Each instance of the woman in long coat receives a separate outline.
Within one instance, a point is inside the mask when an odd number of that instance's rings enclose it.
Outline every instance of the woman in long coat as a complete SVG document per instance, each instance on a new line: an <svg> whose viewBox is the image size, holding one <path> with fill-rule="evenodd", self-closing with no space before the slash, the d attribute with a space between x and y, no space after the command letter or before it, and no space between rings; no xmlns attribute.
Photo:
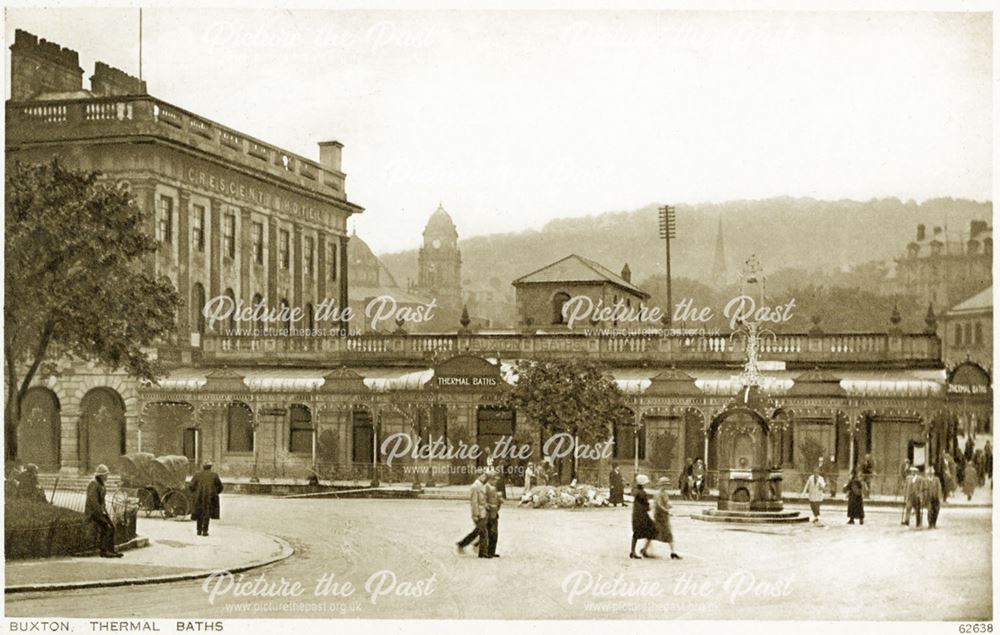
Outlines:
<svg viewBox="0 0 1000 635"><path fill-rule="evenodd" d="M965 467L962 483L962 487L963 491L966 495L968 500L971 500L972 495L978 484L978 476L977 471L973 465L967 464Z"/></svg>
<svg viewBox="0 0 1000 635"><path fill-rule="evenodd" d="M624 505L624 480L619 470L618 466L614 466L609 475L609 503L615 506L620 505Z"/></svg>
<svg viewBox="0 0 1000 635"><path fill-rule="evenodd" d="M648 477L640 474L636 478L636 482L633 495L634 499L632 514L632 535L630 555L630 559L640 559L635 550L638 540L642 539L646 541L641 554L646 555L651 540L657 536L657 528L649 515L650 505L648 495L643 488L649 481Z"/></svg>
<svg viewBox="0 0 1000 635"><path fill-rule="evenodd" d="M657 484L659 489L654 501L654 522L657 532L655 540L669 544L671 550L670 559L681 559L674 548L669 511L670 507L667 489L669 482L668 477L660 477ZM649 557L645 549L642 552L643 556Z"/></svg>
<svg viewBox="0 0 1000 635"><path fill-rule="evenodd" d="M864 508L863 499L865 487L863 482L858 476L856 471L852 472L849 480L843 489L847 494L847 514L849 519L848 524L854 524L855 520L859 520L860 524L864 525Z"/></svg>

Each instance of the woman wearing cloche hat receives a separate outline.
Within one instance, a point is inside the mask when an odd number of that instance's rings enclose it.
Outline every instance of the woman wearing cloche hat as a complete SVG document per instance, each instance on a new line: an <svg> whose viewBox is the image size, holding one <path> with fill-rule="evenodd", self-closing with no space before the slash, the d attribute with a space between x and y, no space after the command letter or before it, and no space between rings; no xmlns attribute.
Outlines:
<svg viewBox="0 0 1000 635"><path fill-rule="evenodd" d="M649 483L647 475L639 474L636 478L633 493L634 500L632 514L632 535L630 555L630 559L641 559L635 551L638 540L642 539L646 541L641 553L645 556L651 540L657 536L656 527L649 515L649 498L643 487Z"/></svg>

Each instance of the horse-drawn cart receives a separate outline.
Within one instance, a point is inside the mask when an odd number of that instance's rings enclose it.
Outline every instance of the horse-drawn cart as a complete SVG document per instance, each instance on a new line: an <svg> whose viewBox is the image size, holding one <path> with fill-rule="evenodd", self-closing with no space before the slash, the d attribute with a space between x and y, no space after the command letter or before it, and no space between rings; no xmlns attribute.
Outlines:
<svg viewBox="0 0 1000 635"><path fill-rule="evenodd" d="M122 487L135 489L140 511L144 511L147 517L157 511L165 518L186 516L190 512L191 506L186 481L189 464L187 457L172 455L157 457L149 453L137 452L123 455L120 460L122 480Z"/></svg>

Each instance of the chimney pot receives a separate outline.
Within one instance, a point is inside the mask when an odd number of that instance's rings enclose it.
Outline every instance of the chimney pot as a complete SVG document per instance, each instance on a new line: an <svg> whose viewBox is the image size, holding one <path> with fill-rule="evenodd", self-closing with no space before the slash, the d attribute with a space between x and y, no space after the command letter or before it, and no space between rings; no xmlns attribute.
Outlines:
<svg viewBox="0 0 1000 635"><path fill-rule="evenodd" d="M341 172L341 164L343 144L336 140L332 140L318 143L320 150L320 164L329 169L337 172Z"/></svg>

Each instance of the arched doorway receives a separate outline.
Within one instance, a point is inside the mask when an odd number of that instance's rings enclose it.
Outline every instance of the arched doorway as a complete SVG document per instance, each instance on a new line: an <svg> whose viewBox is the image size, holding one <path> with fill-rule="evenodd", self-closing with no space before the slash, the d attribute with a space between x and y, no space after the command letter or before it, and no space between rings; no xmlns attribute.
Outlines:
<svg viewBox="0 0 1000 635"><path fill-rule="evenodd" d="M100 464L106 464L110 469L115 470L119 458L125 451L125 409L123 400L117 392L110 388L95 388L88 392L81 401L80 442L81 467L88 471Z"/></svg>
<svg viewBox="0 0 1000 635"><path fill-rule="evenodd" d="M60 468L60 442L61 430L60 405L57 397L51 390L41 387L36 387L28 390L21 404L21 418L18 428L18 458L25 463L34 463L43 471L54 471Z"/></svg>

